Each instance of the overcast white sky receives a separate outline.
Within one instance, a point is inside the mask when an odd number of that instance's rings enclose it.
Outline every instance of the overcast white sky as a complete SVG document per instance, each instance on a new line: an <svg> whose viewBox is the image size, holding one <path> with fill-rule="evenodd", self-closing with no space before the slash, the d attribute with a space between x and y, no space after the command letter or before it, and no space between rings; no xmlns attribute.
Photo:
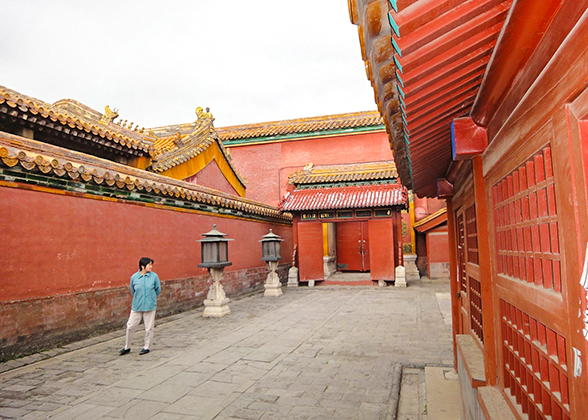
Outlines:
<svg viewBox="0 0 588 420"><path fill-rule="evenodd" d="M120 116L141 126L152 127L194 121L196 106L210 107L217 127L230 125L377 109L361 56L357 27L350 23L346 0L195 0L91 1L69 0L0 0L0 84L24 94L52 103L63 98L75 99L103 113L105 104L119 109Z"/></svg>

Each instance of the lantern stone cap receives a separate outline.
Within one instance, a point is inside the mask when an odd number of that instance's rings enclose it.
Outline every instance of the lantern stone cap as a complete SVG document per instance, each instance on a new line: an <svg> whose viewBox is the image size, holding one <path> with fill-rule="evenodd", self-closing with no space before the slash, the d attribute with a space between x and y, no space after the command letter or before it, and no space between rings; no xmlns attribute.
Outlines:
<svg viewBox="0 0 588 420"><path fill-rule="evenodd" d="M195 241L199 242L220 241L232 241L235 239L224 238L228 235L217 230L216 228L216 224L213 224L213 229L210 231L206 233L200 235L205 237L205 238L198 240Z"/></svg>
<svg viewBox="0 0 588 420"><path fill-rule="evenodd" d="M274 233L273 232L271 228L270 231L268 234L262 236L262 239L258 242L267 241L283 241L280 236Z"/></svg>

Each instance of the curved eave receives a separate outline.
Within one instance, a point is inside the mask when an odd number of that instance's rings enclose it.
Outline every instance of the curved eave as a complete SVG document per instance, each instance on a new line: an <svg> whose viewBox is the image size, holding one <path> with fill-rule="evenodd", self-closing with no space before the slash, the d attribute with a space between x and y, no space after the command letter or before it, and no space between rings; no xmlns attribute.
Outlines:
<svg viewBox="0 0 588 420"><path fill-rule="evenodd" d="M372 80L379 109L382 113L396 150L395 157L403 184L411 188L419 195L435 195L437 179L444 177L451 162L451 138L450 125L453 119L469 115L475 101L496 44L511 6L512 0L472 0L465 2L438 0L392 0L366 4L363 8L354 3L357 14L364 59L367 63L368 77ZM390 41L390 48L381 53L385 40ZM374 21L387 22L378 28ZM390 76L390 65L395 69ZM382 7L385 2L390 7Z"/></svg>

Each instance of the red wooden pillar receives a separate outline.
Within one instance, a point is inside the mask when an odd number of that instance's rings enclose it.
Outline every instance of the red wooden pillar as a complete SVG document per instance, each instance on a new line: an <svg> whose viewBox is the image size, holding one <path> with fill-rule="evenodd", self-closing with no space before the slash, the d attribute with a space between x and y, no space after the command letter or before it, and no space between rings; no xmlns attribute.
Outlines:
<svg viewBox="0 0 588 420"><path fill-rule="evenodd" d="M458 270L457 247L456 233L455 216L452 198L446 198L447 212L449 250L450 280L450 286L452 313L452 334L454 358L454 368L457 369L457 349L456 336L459 332L460 306L458 295L458 281L457 276Z"/></svg>
<svg viewBox="0 0 588 420"><path fill-rule="evenodd" d="M478 254L480 273L484 347L484 354L486 381L487 385L494 386L497 381L497 363L496 356L495 325L500 323L499 314L495 318L494 308L493 287L491 267L491 253L489 243L488 209L492 208L488 203L483 173L483 161L481 155L476 155L472 160L473 167L474 193L477 227L478 249Z"/></svg>

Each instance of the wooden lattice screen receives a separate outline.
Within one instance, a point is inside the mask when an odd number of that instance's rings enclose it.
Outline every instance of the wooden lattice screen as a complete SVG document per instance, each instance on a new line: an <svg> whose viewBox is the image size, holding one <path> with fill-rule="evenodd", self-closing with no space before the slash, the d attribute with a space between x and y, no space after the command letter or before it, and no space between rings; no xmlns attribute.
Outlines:
<svg viewBox="0 0 588 420"><path fill-rule="evenodd" d="M501 327L503 348L504 387L529 420L547 419L552 420L570 420L569 391L569 366L566 359L566 343L565 338L532 317L501 299L500 306L502 323Z"/></svg>
<svg viewBox="0 0 588 420"><path fill-rule="evenodd" d="M495 217L498 259L497 263L499 273L519 280L528 282L561 293L561 277L558 230L552 165L550 148L546 147L495 185L492 190L495 209Z"/></svg>
<svg viewBox="0 0 588 420"><path fill-rule="evenodd" d="M469 303L470 305L470 329L478 338L483 343L482 298L481 289L481 284L479 280L472 276L468 276ZM467 238L466 242L467 248L467 256L468 262L479 266L478 237L477 232L476 213L475 204L465 210L465 219Z"/></svg>

